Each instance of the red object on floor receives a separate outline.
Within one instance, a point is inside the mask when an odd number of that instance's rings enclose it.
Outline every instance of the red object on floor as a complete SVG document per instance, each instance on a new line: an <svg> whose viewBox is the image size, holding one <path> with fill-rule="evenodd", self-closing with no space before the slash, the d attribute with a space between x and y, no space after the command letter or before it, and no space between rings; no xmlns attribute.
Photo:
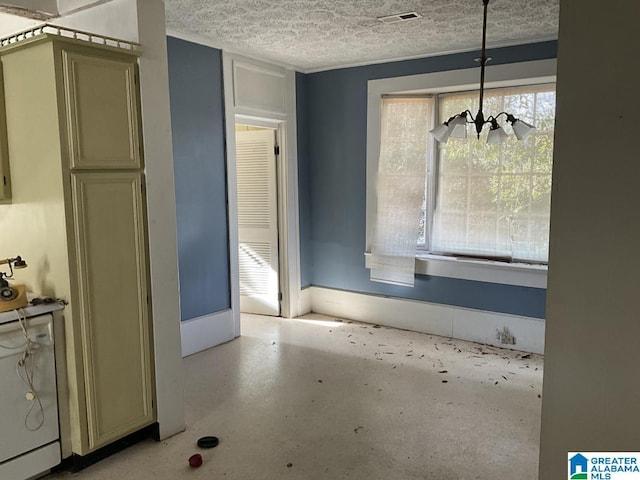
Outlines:
<svg viewBox="0 0 640 480"><path fill-rule="evenodd" d="M203 462L202 456L197 453L189 457L189 466L193 468L197 468L201 466Z"/></svg>

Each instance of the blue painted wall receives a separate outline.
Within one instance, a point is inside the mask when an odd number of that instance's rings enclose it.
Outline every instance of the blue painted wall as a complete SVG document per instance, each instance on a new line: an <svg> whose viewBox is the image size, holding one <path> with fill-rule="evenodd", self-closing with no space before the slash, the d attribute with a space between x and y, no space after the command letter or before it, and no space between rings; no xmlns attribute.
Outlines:
<svg viewBox="0 0 640 480"><path fill-rule="evenodd" d="M308 215L307 231L301 234L301 248L309 258L302 262L302 281L318 286L411 299L541 318L545 316L545 290L430 276L417 276L415 288L388 285L369 281L369 272L364 265L366 209L366 142L367 80L474 67L478 51L452 55L334 70L306 75L298 81L298 103L307 111L302 114L298 111L299 131L305 132L304 147L299 159L300 165L301 219ZM546 42L537 44L490 50L491 65L556 58L557 42Z"/></svg>
<svg viewBox="0 0 640 480"><path fill-rule="evenodd" d="M229 256L223 97L221 51L175 38L167 37L170 93L176 199L181 321L187 320L230 308Z"/></svg>

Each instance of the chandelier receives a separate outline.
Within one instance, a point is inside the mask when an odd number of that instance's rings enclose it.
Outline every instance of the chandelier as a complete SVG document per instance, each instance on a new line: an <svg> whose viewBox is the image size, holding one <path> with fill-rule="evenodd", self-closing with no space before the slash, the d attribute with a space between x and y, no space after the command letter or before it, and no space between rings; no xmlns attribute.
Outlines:
<svg viewBox="0 0 640 480"><path fill-rule="evenodd" d="M535 127L521 120L506 112L502 112L494 116L485 117L483 109L485 71L486 64L492 57L486 57L487 6L490 0L482 0L484 5L482 44L481 57L474 59L480 63L480 77L479 109L475 116L468 109L451 117L445 122L429 132L438 142L447 143L449 138L467 138L467 124L474 124L478 139L485 125L489 123L490 127L487 139L487 144L501 144L508 136L498 123L499 116L506 116L506 121L511 124L514 133L519 140L523 140Z"/></svg>

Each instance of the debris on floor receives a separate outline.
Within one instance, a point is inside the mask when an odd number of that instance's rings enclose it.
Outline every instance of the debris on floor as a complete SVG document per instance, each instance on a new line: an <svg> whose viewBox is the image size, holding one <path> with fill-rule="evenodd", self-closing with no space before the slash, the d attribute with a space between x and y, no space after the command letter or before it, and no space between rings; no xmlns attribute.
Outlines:
<svg viewBox="0 0 640 480"><path fill-rule="evenodd" d="M198 447L206 449L214 448L215 447L219 444L219 440L218 437L212 436L205 436L200 438L199 438L197 442Z"/></svg>
<svg viewBox="0 0 640 480"><path fill-rule="evenodd" d="M127 454L132 461L109 461L78 476L78 480L129 480L131 465L136 465L137 472L151 472L156 480L187 478L187 474L209 479L282 478L288 475L298 478L360 480L375 478L431 478L439 480L511 478L516 470L520 480L536 480L542 384L543 356L434 335L394 329L346 321L338 323L334 317L311 314L304 321L243 315L242 336L234 341L185 358L185 414L188 431L163 443L147 442L132 447ZM222 449L200 450L195 444L199 436L219 433ZM189 467L183 460L198 451L203 460L202 467ZM498 345L493 337L499 324L487 329L489 340ZM502 458L496 463L494 455L485 455L488 448Z"/></svg>
<svg viewBox="0 0 640 480"><path fill-rule="evenodd" d="M201 466L203 462L202 456L200 454L196 453L189 457L188 462L190 467L193 468L197 468Z"/></svg>
<svg viewBox="0 0 640 480"><path fill-rule="evenodd" d="M515 336L511 333L509 329L505 326L502 330L498 329L496 331L496 338L501 344L508 345L516 345L516 340Z"/></svg>

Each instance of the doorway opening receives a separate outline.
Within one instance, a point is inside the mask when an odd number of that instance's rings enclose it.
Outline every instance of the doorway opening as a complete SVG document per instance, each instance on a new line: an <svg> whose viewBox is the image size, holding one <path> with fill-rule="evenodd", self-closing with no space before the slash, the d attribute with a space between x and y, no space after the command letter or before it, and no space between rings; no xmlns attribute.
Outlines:
<svg viewBox="0 0 640 480"><path fill-rule="evenodd" d="M240 312L276 316L281 316L281 307L279 233L278 196L278 171L277 161L279 156L278 129L244 123L235 123L238 223L238 243Z"/></svg>

